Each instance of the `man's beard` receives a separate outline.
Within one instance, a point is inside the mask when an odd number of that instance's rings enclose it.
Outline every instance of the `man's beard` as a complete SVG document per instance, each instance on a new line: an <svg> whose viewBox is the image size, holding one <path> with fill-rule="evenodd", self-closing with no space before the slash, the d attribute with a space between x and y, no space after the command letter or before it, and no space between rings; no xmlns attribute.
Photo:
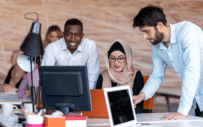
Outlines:
<svg viewBox="0 0 203 127"><path fill-rule="evenodd" d="M155 30L155 36L153 44L152 42L150 42L154 45L158 45L157 44L162 41L164 36L163 37L163 33L159 32L157 28L155 27L154 26Z"/></svg>

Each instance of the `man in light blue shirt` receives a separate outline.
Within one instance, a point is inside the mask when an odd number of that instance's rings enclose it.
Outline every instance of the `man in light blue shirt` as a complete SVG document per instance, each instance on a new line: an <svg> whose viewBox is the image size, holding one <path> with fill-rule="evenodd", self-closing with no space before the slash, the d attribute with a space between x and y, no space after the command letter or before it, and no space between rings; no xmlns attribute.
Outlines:
<svg viewBox="0 0 203 127"><path fill-rule="evenodd" d="M160 86L164 78L164 75L167 65L175 69L176 73L182 80L182 89L179 106L177 112L168 114L163 117L162 120L179 119L183 119L189 112L193 103L195 110L197 116L203 116L203 33L201 29L196 25L192 23L187 21L183 21L176 24L168 24L162 9L158 7L151 5L141 9L134 19L133 28L138 27L142 33L144 39L148 39L151 43L151 48L153 67L152 73L144 87L141 91L139 95L133 96L134 106L142 100L147 100L153 96Z"/></svg>

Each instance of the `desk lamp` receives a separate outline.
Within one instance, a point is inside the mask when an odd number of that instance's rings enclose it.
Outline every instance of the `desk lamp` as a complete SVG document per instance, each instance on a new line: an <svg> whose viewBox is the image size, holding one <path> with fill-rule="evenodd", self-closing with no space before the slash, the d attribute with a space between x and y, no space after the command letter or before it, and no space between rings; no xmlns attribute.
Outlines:
<svg viewBox="0 0 203 127"><path fill-rule="evenodd" d="M24 53L23 55L19 56L17 61L19 65L24 71L31 72L31 85L30 89L31 93L31 98L33 107L33 111L35 112L34 107L36 102L35 101L37 100L36 96L36 92L33 85L33 81L32 70L34 70L34 68L35 64L33 62L34 58L38 57L43 58L40 56L42 56L44 51L43 48L41 36L41 23L38 22L38 13L34 12L30 12L32 13L26 13L24 16L25 18L30 20L34 20L36 22L33 22L29 33L28 34L25 38L20 47L20 48ZM33 13L37 15L37 19L36 20L29 18L26 17L27 14L33 14ZM30 66L29 64L30 61ZM34 97L35 95L35 99Z"/></svg>

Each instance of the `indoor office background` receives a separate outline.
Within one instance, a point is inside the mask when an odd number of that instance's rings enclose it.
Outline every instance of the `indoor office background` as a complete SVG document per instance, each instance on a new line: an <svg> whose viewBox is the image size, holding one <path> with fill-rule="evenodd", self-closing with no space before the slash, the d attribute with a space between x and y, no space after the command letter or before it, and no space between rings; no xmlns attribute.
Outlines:
<svg viewBox="0 0 203 127"><path fill-rule="evenodd" d="M150 47L150 42L144 40L141 33L138 28L134 29L132 27L132 20L141 8L150 4L161 6L163 8L169 23L174 23L186 20L193 22L203 28L203 0L196 0L194 3L193 0L121 0L0 0L0 81L3 82L11 66L10 58L13 51L19 49L20 46L23 40L28 33L33 22L24 18L24 14L31 12L37 12L39 15L39 21L42 25L41 35L44 40L45 33L49 26L57 24L62 30L67 19L73 18L77 18L83 22L85 37L94 40L96 43L99 51L100 63L100 71L105 69L104 55L110 44L112 42L116 39L121 39L126 41L132 46L133 52L133 66L141 70L142 74L145 76L149 76L152 70L152 65ZM164 81L159 90L160 91L177 92L181 92L181 81L178 77L173 69L169 67L167 67L166 73ZM165 100L163 97L157 97L154 103L153 112L158 112L167 111ZM170 99L171 103L177 105L179 99ZM35 19L35 14L28 16Z"/></svg>

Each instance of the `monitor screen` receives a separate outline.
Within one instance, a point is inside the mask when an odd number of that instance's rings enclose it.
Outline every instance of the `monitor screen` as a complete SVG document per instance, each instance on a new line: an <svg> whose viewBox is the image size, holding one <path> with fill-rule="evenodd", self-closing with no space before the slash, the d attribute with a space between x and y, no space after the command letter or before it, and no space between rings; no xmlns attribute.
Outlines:
<svg viewBox="0 0 203 127"><path fill-rule="evenodd" d="M131 121L135 119L133 113L132 107L130 99L129 92L128 90L123 90L119 91L115 91L109 92L107 93L110 107L112 116L113 124L116 125L127 122Z"/></svg>
<svg viewBox="0 0 203 127"><path fill-rule="evenodd" d="M40 75L40 81L42 89L42 98L43 108L47 109L56 110L63 110L60 108L65 108L65 110L68 110L72 112L75 111L91 111L91 102L90 97L89 86L87 68L86 66L41 66L39 67ZM61 111L65 114L67 114L67 112Z"/></svg>

